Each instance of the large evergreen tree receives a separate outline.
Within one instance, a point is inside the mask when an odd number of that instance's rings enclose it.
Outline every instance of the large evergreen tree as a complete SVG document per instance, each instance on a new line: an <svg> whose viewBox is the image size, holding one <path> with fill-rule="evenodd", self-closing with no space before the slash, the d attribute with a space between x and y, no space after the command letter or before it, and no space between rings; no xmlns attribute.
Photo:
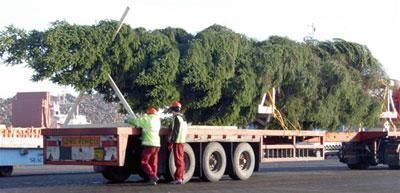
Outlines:
<svg viewBox="0 0 400 193"><path fill-rule="evenodd" d="M214 25L194 35L178 28L168 28L160 30L148 31L142 28L133 29L125 24L114 41L110 43L111 37L117 23L113 21L102 21L95 25L72 25L65 22L55 22L47 31L26 31L10 26L0 33L0 56L6 64L19 64L24 62L36 72L31 79L36 81L48 78L55 83L63 85L71 85L80 90L95 90L105 95L105 100L112 101L118 100L107 82L107 73L111 74L132 107L136 111L142 111L149 106L162 107L168 106L172 100L181 100L184 105L184 111L188 119L196 124L246 125L255 119L257 105L265 92L273 87L278 88L278 105L286 116L297 126L308 129L315 128L336 128L341 124L356 126L360 124L373 125L378 118L380 103L380 81L386 77L381 65L365 46L339 39L328 41L311 40L306 42L297 42L286 38L274 36L264 41L255 41L222 26Z"/></svg>

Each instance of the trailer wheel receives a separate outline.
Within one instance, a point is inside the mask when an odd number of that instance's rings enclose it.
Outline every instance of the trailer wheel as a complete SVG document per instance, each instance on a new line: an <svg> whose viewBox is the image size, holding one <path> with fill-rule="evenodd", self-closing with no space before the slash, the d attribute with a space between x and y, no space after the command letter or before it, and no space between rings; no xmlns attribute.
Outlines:
<svg viewBox="0 0 400 193"><path fill-rule="evenodd" d="M347 164L348 168L354 170L365 170L369 168L369 164L367 163L359 163L355 164Z"/></svg>
<svg viewBox="0 0 400 193"><path fill-rule="evenodd" d="M253 150L249 143L240 143L235 149L232 161L232 167L230 173L229 171L229 175L232 179L239 180L247 180L252 174L254 170L255 164L255 155Z"/></svg>
<svg viewBox="0 0 400 193"><path fill-rule="evenodd" d="M8 177L12 175L13 170L13 166L0 166L0 177Z"/></svg>
<svg viewBox="0 0 400 193"><path fill-rule="evenodd" d="M203 174L202 179L212 182L216 182L220 180L224 174L226 168L227 162L226 154L224 149L222 145L220 143L216 142L212 142L207 145L203 152L202 165Z"/></svg>
<svg viewBox="0 0 400 193"><path fill-rule="evenodd" d="M398 170L400 169L400 165L389 165L389 169Z"/></svg>
<svg viewBox="0 0 400 193"><path fill-rule="evenodd" d="M184 156L185 166L184 179L184 183L188 182L192 177L194 173L196 161L195 160L195 155L193 150L191 146L190 145L185 143L184 146ZM172 151L169 155L168 164L168 169L164 177L166 181L170 181L174 180L174 174L176 170L175 162L173 153Z"/></svg>
<svg viewBox="0 0 400 193"><path fill-rule="evenodd" d="M111 182L123 182L127 179L128 179L131 174L129 168L125 167L107 167L106 169L101 172L104 178L105 178Z"/></svg>

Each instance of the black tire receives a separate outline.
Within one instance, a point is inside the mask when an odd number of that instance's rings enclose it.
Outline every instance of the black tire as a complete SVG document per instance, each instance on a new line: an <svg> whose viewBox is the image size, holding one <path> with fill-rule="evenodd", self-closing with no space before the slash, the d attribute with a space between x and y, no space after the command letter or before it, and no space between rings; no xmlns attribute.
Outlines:
<svg viewBox="0 0 400 193"><path fill-rule="evenodd" d="M196 161L194 152L192 148L189 144L184 144L184 154L185 166L185 170L183 182L185 183L189 181L193 176L195 169ZM174 180L174 174L176 170L175 162L173 153L172 151L169 155L168 164L168 169L164 177L166 181L170 181Z"/></svg>
<svg viewBox="0 0 400 193"><path fill-rule="evenodd" d="M348 168L354 170L365 170L369 168L369 164L367 163L359 163L355 164L347 164Z"/></svg>
<svg viewBox="0 0 400 193"><path fill-rule="evenodd" d="M12 174L13 170L13 166L0 166L0 177L10 177Z"/></svg>
<svg viewBox="0 0 400 193"><path fill-rule="evenodd" d="M107 167L106 169L101 172L104 178L105 178L111 182L123 182L129 178L131 174L130 170L126 167Z"/></svg>
<svg viewBox="0 0 400 193"><path fill-rule="evenodd" d="M357 168L357 164L347 164L348 168L352 170L358 169Z"/></svg>
<svg viewBox="0 0 400 193"><path fill-rule="evenodd" d="M389 165L389 169L398 170L400 169L400 165Z"/></svg>
<svg viewBox="0 0 400 193"><path fill-rule="evenodd" d="M251 144L245 143L240 143L235 149L232 161L232 167L229 172L229 176L233 179L238 180L246 180L251 177L253 173L255 165L255 156L254 151L250 145Z"/></svg>
<svg viewBox="0 0 400 193"><path fill-rule="evenodd" d="M203 175L200 177L204 180L212 182L216 182L220 180L224 174L226 169L227 161L225 150L221 144L217 142L212 142L208 144L204 150L202 160L202 165Z"/></svg>

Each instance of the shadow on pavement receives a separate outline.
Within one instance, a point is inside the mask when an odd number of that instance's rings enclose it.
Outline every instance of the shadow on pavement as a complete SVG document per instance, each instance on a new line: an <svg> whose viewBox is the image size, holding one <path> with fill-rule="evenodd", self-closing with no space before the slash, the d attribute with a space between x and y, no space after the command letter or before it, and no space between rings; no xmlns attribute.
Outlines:
<svg viewBox="0 0 400 193"><path fill-rule="evenodd" d="M309 166L303 167L294 166L292 167L288 166L284 167L271 167L265 166L260 168L259 172L264 172L268 173L273 172L312 172L331 171L367 171L386 170L391 170L384 166L377 166L379 167L372 166L367 170L351 170L345 165L342 166L325 166L307 167Z"/></svg>

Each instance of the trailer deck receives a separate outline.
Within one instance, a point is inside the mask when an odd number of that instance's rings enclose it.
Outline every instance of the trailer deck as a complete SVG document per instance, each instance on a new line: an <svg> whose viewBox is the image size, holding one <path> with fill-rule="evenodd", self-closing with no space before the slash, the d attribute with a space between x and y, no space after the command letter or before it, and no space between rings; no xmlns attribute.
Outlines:
<svg viewBox="0 0 400 193"><path fill-rule="evenodd" d="M339 142L355 144L352 148L365 148L364 153L371 150L377 152L380 141L388 141L393 149L393 140L397 140L400 136L400 132L385 132L381 131L361 132L345 132L341 133L317 131L271 130L259 130L241 129L229 126L199 126L193 125L188 128L185 147L185 163L188 167L185 171L185 179L189 180L193 176L198 176L211 181L218 181L224 174L228 174L235 179L248 179L253 171L257 171L260 163L299 161L313 161L325 159L325 142ZM66 128L45 129L42 131L44 138L44 163L58 165L95 165L105 178L112 181L123 181L131 174L142 174L139 159L141 148L141 129L133 128L127 125L77 125ZM168 138L170 130L165 128L160 130L161 142L159 157L159 173L168 179L172 179L171 174L174 170L173 155L167 149ZM210 172L210 168L218 167L216 171ZM371 164L377 164L379 160L377 160ZM392 159L392 164L397 160Z"/></svg>
<svg viewBox="0 0 400 193"><path fill-rule="evenodd" d="M45 164L95 165L105 165L124 166L125 154L129 136L140 136L141 132L139 128L133 128L124 126L120 127L105 127L93 126L90 128L86 124L86 129L81 126L75 126L75 128L63 128L47 129L43 130L45 151ZM238 143L243 142L252 143L257 146L257 154L260 162L296 161L307 160L324 160L324 132L316 131L293 131L271 130L259 130L237 129L236 127L218 126L190 126L187 133L187 143L207 143L211 142L230 143ZM106 136L114 139L114 147L104 147ZM105 160L101 161L95 156L97 151L105 151ZM160 136L164 137L169 134L169 129L161 129ZM116 154L107 153L111 151Z"/></svg>

